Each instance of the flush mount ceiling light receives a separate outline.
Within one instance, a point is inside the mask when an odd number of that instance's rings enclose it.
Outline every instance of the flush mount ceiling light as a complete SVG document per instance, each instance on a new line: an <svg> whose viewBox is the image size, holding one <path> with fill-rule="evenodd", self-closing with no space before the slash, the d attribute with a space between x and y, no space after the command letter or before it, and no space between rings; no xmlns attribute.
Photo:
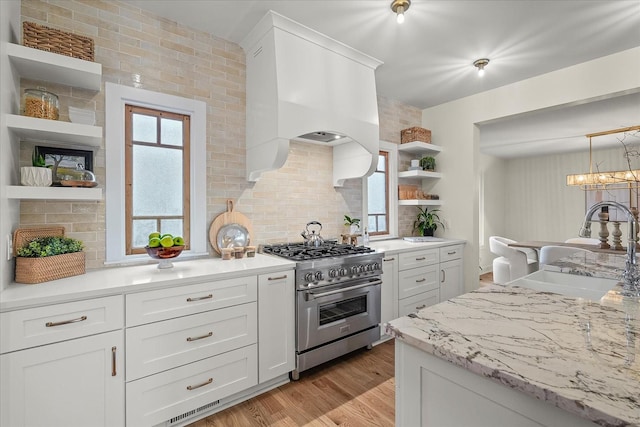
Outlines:
<svg viewBox="0 0 640 427"><path fill-rule="evenodd" d="M600 132L586 135L589 140L589 173L567 175L566 182L567 186L579 186L584 190L595 190L607 188L638 188L640 185L640 170L628 170L610 171L602 172L598 171L594 173L592 169L592 138L600 136L636 131L640 131L640 126L629 127Z"/></svg>
<svg viewBox="0 0 640 427"><path fill-rule="evenodd" d="M477 60L473 62L473 64L478 70L478 76L482 77L483 76L485 71L484 70L485 66L490 62L490 60L486 58L482 58Z"/></svg>
<svg viewBox="0 0 640 427"><path fill-rule="evenodd" d="M402 24L404 21L404 12L409 8L411 4L411 0L393 0L390 6L393 12L397 14L397 23Z"/></svg>

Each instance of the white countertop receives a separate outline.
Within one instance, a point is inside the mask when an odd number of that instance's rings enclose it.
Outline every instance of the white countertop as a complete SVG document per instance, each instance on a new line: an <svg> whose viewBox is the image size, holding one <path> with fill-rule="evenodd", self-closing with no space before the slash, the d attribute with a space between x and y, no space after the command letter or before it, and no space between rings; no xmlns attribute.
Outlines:
<svg viewBox="0 0 640 427"><path fill-rule="evenodd" d="M164 269L157 269L157 263L145 265L107 268L89 271L85 274L37 284L11 284L0 295L0 312L37 306L126 293L130 293L203 282L209 280L219 280L246 275L264 274L295 268L296 263L280 258L267 255L257 254L252 258L225 260L218 258L179 261L173 260L174 268Z"/></svg>
<svg viewBox="0 0 640 427"><path fill-rule="evenodd" d="M386 254L393 254L431 248L436 248L453 245L454 244L465 244L466 240L456 239L442 239L441 241L429 242L411 242L401 239L391 239L389 240L384 240L372 241L368 246L374 249L378 252L383 252Z"/></svg>

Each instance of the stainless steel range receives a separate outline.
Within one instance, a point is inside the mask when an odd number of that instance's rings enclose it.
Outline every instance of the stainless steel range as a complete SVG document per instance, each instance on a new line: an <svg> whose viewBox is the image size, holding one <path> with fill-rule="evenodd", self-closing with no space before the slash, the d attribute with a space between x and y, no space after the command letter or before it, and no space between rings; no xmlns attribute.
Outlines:
<svg viewBox="0 0 640 427"><path fill-rule="evenodd" d="M292 371L291 378L297 380L301 372L362 347L371 348L372 343L380 338L379 326L381 313L380 294L383 255L369 248L323 241L319 246L300 243L263 246L262 252L297 261L295 278L296 290L296 370Z"/></svg>

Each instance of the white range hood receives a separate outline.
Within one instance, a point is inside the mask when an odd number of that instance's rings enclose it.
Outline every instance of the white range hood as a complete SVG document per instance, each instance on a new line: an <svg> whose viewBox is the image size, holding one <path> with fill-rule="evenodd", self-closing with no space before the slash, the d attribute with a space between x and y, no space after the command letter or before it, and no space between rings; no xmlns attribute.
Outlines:
<svg viewBox="0 0 640 427"><path fill-rule="evenodd" d="M283 167L288 155L290 140L294 140L333 146L333 186L342 186L345 179L369 176L376 169L379 147L379 129L375 77L375 69L383 63L270 10L241 43L246 55L247 77L247 133L246 138L247 180L256 182L263 172Z"/></svg>

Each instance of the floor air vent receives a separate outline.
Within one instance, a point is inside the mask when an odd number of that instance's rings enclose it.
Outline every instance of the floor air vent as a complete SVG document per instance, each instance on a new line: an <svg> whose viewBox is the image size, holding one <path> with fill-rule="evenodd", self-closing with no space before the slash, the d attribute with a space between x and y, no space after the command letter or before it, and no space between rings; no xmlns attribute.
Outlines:
<svg viewBox="0 0 640 427"><path fill-rule="evenodd" d="M216 400L216 401L209 403L198 408L194 409L172 418L164 425L171 426L195 415L201 412L209 409L220 404L220 400Z"/></svg>

